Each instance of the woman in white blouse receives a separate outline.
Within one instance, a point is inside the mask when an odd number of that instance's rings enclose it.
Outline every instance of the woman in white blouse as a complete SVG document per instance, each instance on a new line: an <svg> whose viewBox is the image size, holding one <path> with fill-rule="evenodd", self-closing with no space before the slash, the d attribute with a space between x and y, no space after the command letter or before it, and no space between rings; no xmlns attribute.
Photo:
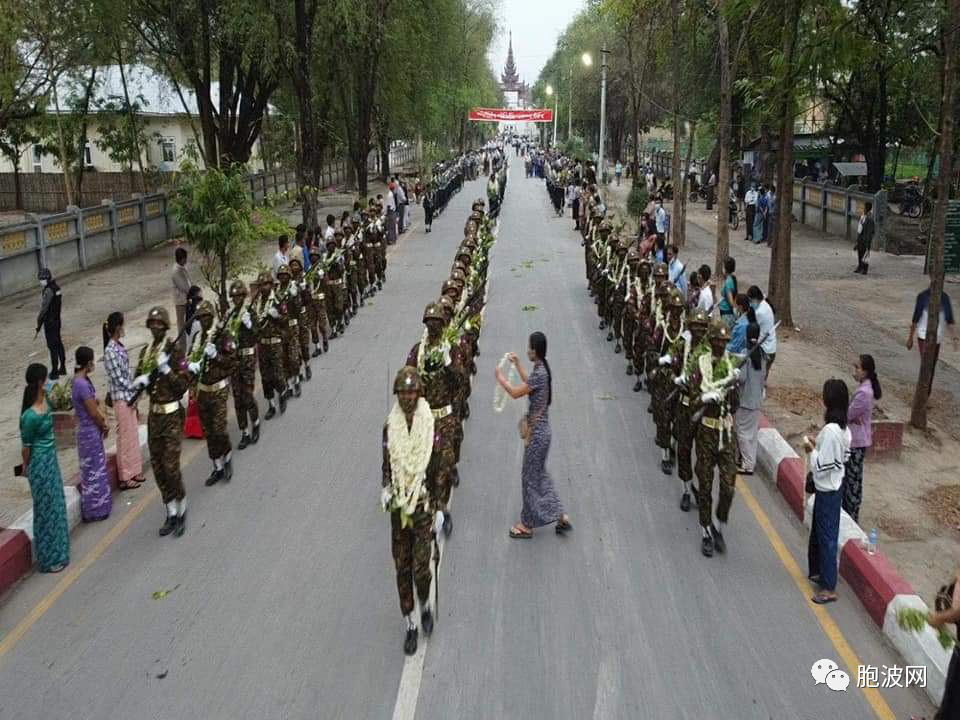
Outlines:
<svg viewBox="0 0 960 720"><path fill-rule="evenodd" d="M804 438L805 449L808 453L809 482L812 478L815 500L808 549L809 578L821 588L811 599L815 604L824 604L836 601L836 592L838 561L838 540L841 509L841 488L844 476L844 466L850 451L851 434L847 426L847 414L849 399L847 386L842 380L830 379L823 385L822 398L825 409L824 424L814 443L808 436Z"/></svg>

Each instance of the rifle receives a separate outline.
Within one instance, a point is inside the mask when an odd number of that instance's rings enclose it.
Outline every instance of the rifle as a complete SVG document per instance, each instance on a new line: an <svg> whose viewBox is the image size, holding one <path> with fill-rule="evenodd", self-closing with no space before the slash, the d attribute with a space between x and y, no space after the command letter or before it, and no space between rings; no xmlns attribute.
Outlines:
<svg viewBox="0 0 960 720"><path fill-rule="evenodd" d="M133 406L137 403L142 392L149 389L157 380L159 373L159 367L154 367L148 375L148 383L145 387L136 389L131 399L130 405ZM176 347L180 340L192 325L192 323L185 323L185 327L181 329L173 341L167 340L161 351L168 354L167 350L171 350Z"/></svg>

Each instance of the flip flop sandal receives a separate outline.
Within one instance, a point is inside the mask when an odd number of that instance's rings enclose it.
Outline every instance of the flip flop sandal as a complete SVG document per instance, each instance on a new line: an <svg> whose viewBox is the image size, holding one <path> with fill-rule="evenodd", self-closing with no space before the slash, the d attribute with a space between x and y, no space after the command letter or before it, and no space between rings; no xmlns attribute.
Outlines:
<svg viewBox="0 0 960 720"><path fill-rule="evenodd" d="M828 596L816 595L811 598L812 602L816 604L821 605L832 603L837 601L837 596Z"/></svg>
<svg viewBox="0 0 960 720"><path fill-rule="evenodd" d="M142 483L134 481L124 482L118 483L118 489L121 491L134 490L140 488Z"/></svg>
<svg viewBox="0 0 960 720"><path fill-rule="evenodd" d="M516 528L512 528L509 532L510 538L515 539L532 539L533 535L532 531L521 531Z"/></svg>
<svg viewBox="0 0 960 720"><path fill-rule="evenodd" d="M556 534L561 535L565 535L569 531L573 530L573 525L568 521L558 521L555 526L555 530Z"/></svg>

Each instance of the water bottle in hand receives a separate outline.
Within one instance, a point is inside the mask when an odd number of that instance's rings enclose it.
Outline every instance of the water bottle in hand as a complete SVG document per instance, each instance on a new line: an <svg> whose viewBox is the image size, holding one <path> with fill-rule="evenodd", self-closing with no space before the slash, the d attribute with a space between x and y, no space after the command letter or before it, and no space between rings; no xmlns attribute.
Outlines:
<svg viewBox="0 0 960 720"><path fill-rule="evenodd" d="M876 528L871 528L868 538L867 550L868 554L873 555L877 554L878 540L878 533Z"/></svg>

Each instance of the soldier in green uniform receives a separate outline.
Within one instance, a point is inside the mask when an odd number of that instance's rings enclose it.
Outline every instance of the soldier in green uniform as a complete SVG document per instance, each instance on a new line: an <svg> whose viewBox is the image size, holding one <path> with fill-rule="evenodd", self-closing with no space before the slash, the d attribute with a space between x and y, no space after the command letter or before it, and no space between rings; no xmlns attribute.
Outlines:
<svg viewBox="0 0 960 720"><path fill-rule="evenodd" d="M299 339L300 295L299 288L291 281L292 275L288 265L284 264L279 267L277 272L278 286L276 291L279 299L286 307L286 325L283 329L283 349L286 386L285 395L298 398L301 396L300 375L301 360Z"/></svg>
<svg viewBox="0 0 960 720"><path fill-rule="evenodd" d="M343 272L342 254L339 250L336 239L331 237L326 244L326 256L324 262L328 265L326 275L324 293L326 297L327 316L331 329L330 339L336 338L345 331L344 316L343 295L341 291Z"/></svg>
<svg viewBox="0 0 960 720"><path fill-rule="evenodd" d="M432 301L425 308L423 320L426 327L422 338L409 352L406 365L417 368L421 378L423 395L431 407L435 425L433 450L427 473L428 480L436 489L436 497L444 516L443 528L445 535L449 536L453 529L452 519L448 506L453 479L456 468L455 443L459 421L453 406L455 401L460 374L460 358L458 347L446 347L443 342L443 332L446 322L441 304Z"/></svg>
<svg viewBox="0 0 960 720"><path fill-rule="evenodd" d="M622 333L624 354L627 362L626 375L634 375L634 338L638 316L639 302L637 285L640 261L639 251L631 245L627 253L626 259L628 270L626 279L622 313Z"/></svg>
<svg viewBox="0 0 960 720"><path fill-rule="evenodd" d="M710 347L706 340L706 333L710 318L704 310L698 308L689 312L687 320L687 329L683 336L683 357L673 357L673 382L676 388L673 392L677 394L673 427L674 438L676 442L678 475L682 484L681 509L684 513L689 511L691 502L690 485L693 477L692 456L696 428L691 427L691 406L689 390L689 379L696 369L701 355L710 352ZM696 496L697 489L693 488Z"/></svg>
<svg viewBox="0 0 960 720"><path fill-rule="evenodd" d="M284 413L286 408L286 385L283 344L284 340L284 331L287 321L287 306L279 297L270 272L266 270L259 275L259 291L256 312L259 324L257 354L264 396L269 404L264 418L269 421L277 414L277 408L274 398L278 398L280 413Z"/></svg>
<svg viewBox="0 0 960 720"><path fill-rule="evenodd" d="M345 250L347 261L347 273L346 277L348 301L351 316L355 316L364 302L360 294L360 272L363 265L361 248L353 233L348 233L345 242Z"/></svg>
<svg viewBox="0 0 960 720"><path fill-rule="evenodd" d="M227 407L230 379L235 363L235 349L227 326L223 325L214 331L214 305L208 301L203 301L195 313L202 328L194 337L193 345L199 354L191 352L188 369L196 382L196 395L198 412L213 469L205 484L211 486L222 480L228 482L233 478L232 447L227 426Z"/></svg>
<svg viewBox="0 0 960 720"><path fill-rule="evenodd" d="M310 365L310 352L309 348L311 328L316 326L313 308L314 304L311 289L303 273L303 266L297 258L291 260L289 265L292 276L292 283L298 289L299 295L298 299L300 306L296 336L294 340L299 344L300 353L305 380L309 381L312 377L312 371Z"/></svg>
<svg viewBox="0 0 960 720"><path fill-rule="evenodd" d="M150 399L148 422L148 444L152 469L166 509L166 521L159 531L160 536L170 535L181 536L185 530L186 507L185 492L180 466L180 456L185 411L180 401L189 388L189 377L183 365L183 355L178 346L166 336L170 326L169 316L165 308L157 306L149 311L146 324L152 335L152 342L141 351L133 384L135 390L146 390Z"/></svg>
<svg viewBox="0 0 960 720"><path fill-rule="evenodd" d="M651 273L651 263L649 257L641 257L638 269L639 278L637 284L637 320L634 332L633 366L637 378L633 388L634 392L639 392L642 388L642 383L648 371L646 354L651 340L651 330L653 322L653 287L650 279Z"/></svg>
<svg viewBox="0 0 960 720"><path fill-rule="evenodd" d="M667 279L667 266L663 263L656 263L653 269L653 284L648 327L649 331L646 348L645 361L647 388L652 394L652 378L658 367L659 353L659 342L656 338L656 333L666 321L666 302L670 285ZM648 411L652 412L652 405Z"/></svg>
<svg viewBox="0 0 960 720"><path fill-rule="evenodd" d="M731 334L726 324L716 319L709 326L708 336L711 352L700 356L696 373L692 377L691 390L692 408L703 408L703 414L696 432L697 459L695 468L699 487L699 518L702 531L702 553L709 558L715 552L724 553L726 549L723 533L735 493L737 447L733 419L738 404L736 380L739 373L726 349ZM720 528L713 524L712 495L715 467L718 471L720 487L716 515Z"/></svg>
<svg viewBox="0 0 960 720"><path fill-rule="evenodd" d="M674 373L673 368L674 358L683 358L684 338L683 313L685 306L684 298L677 288L669 285L665 303L667 318L655 332L655 344L658 350L657 366L651 391L654 421L656 425L656 443L661 449L662 456L661 467L664 474L672 474L672 438L671 427L674 415L674 403L671 398Z"/></svg>
<svg viewBox="0 0 960 720"><path fill-rule="evenodd" d="M258 442L260 434L260 422L257 402L255 396L257 328L256 312L252 301L248 303L246 286L243 281L238 279L231 284L230 294L233 305L227 319L236 338L237 352L236 362L231 380L231 384L237 421L241 432L241 437L237 447L241 450ZM248 422L252 429L248 434Z"/></svg>
<svg viewBox="0 0 960 720"><path fill-rule="evenodd" d="M330 330L327 314L325 273L321 264L321 250L315 246L308 251L311 263L311 269L307 276L307 281L309 286L313 309L313 323L310 328L311 338L314 344L314 350L311 357L317 357L328 350L329 346L328 341Z"/></svg>
<svg viewBox="0 0 960 720"><path fill-rule="evenodd" d="M627 254L631 243L627 237L617 242L617 260L614 266L613 274L608 278L609 295L607 304L610 332L607 339L616 341L614 352L618 354L622 351L622 326L624 309L626 302L628 271Z"/></svg>
<svg viewBox="0 0 960 720"><path fill-rule="evenodd" d="M364 262L363 282L364 286L364 296L373 297L377 291L377 271L379 263L379 258L377 252L378 235L373 224L365 212L361 215L362 239L362 246Z"/></svg>
<svg viewBox="0 0 960 720"><path fill-rule="evenodd" d="M431 460L435 423L429 404L421 395L421 380L415 368L405 366L397 373L393 388L397 398L384 425L381 507L391 515L391 543L401 610L408 625L403 649L407 655L413 655L417 648L418 629L414 614L414 585L420 602L422 627L427 635L432 633L434 623L430 599L431 586L433 577L431 565L435 534L443 525L442 504L436 483L436 476L427 472Z"/></svg>

